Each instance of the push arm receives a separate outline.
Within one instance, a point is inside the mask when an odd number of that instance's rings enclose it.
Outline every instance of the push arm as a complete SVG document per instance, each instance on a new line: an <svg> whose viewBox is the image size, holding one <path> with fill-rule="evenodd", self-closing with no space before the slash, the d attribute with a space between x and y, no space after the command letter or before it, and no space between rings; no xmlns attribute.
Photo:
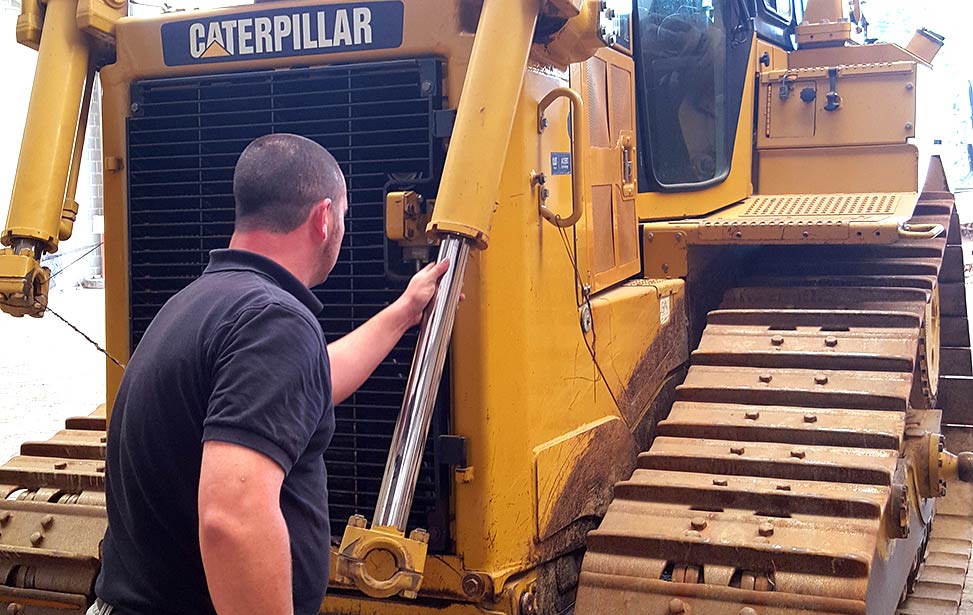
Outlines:
<svg viewBox="0 0 973 615"><path fill-rule="evenodd" d="M124 14L125 3L112 7L96 4L97 0L46 0L46 10L41 14L39 0L25 0L18 26L18 41L39 50L34 80L8 216L0 238L0 309L15 316L41 316L46 306L50 272L41 265L42 254L56 252L59 242L70 237L78 207L75 197L94 74L93 40L85 30L91 31L96 15ZM98 26L110 31L113 22L101 21Z"/></svg>

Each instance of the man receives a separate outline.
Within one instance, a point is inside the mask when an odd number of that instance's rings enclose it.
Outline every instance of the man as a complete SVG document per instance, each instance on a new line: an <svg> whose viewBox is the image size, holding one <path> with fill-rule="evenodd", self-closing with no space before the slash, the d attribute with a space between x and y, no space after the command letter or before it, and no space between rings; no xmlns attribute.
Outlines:
<svg viewBox="0 0 973 615"><path fill-rule="evenodd" d="M89 615L316 614L327 585L330 545L324 454L334 430L333 404L343 401L365 381L406 330L418 323L447 264L431 265L418 273L398 300L354 332L326 346L316 315L323 307L309 289L325 281L338 257L347 206L345 182L336 161L325 149L306 138L278 133L254 140L241 155L234 172L235 228L228 250L215 250L203 275L167 302L146 332L128 366L116 399L107 441L107 493L109 526L103 545L103 567L95 588L99 598Z"/></svg>

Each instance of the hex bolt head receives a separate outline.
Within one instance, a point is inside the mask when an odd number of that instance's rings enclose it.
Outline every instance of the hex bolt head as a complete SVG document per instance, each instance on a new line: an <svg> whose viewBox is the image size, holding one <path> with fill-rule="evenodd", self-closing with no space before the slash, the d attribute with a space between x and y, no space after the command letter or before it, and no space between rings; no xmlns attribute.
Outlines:
<svg viewBox="0 0 973 615"><path fill-rule="evenodd" d="M521 596L520 605L520 609L521 615L537 615L537 606L535 597L533 593L528 591Z"/></svg>
<svg viewBox="0 0 973 615"><path fill-rule="evenodd" d="M813 423L817 422L817 416L814 414L809 413L804 415L804 422L807 423Z"/></svg>
<svg viewBox="0 0 973 615"><path fill-rule="evenodd" d="M906 90L910 91L914 89L914 84L911 82L907 82L905 86Z"/></svg>
<svg viewBox="0 0 973 615"><path fill-rule="evenodd" d="M816 374L814 378L814 382L819 385L823 385L827 384L829 380L827 375L823 374Z"/></svg>
<svg viewBox="0 0 973 615"><path fill-rule="evenodd" d="M758 534L763 537L767 537L772 536L774 532L774 528L772 524L768 522L763 522L758 527Z"/></svg>
<svg viewBox="0 0 973 615"><path fill-rule="evenodd" d="M707 522L705 518L701 517L696 517L691 520L691 526L693 530L699 531L704 530L707 526Z"/></svg>
<svg viewBox="0 0 973 615"><path fill-rule="evenodd" d="M668 606L668 612L673 615L681 614L686 612L686 606L684 602L677 598L673 598L670 602Z"/></svg>
<svg viewBox="0 0 973 615"><path fill-rule="evenodd" d="M53 515L46 515L41 519L40 524L45 530L51 528L55 520Z"/></svg>
<svg viewBox="0 0 973 615"><path fill-rule="evenodd" d="M745 418L751 420L755 420L759 419L760 415L761 414L757 411L749 411L745 413Z"/></svg>
<svg viewBox="0 0 973 615"><path fill-rule="evenodd" d="M772 345L776 346L780 346L784 344L784 337L780 335L776 335L772 336L771 341Z"/></svg>
<svg viewBox="0 0 973 615"><path fill-rule="evenodd" d="M349 519L348 525L358 528L363 528L367 526L367 519L363 515L357 514L356 515L352 515Z"/></svg>
<svg viewBox="0 0 973 615"><path fill-rule="evenodd" d="M722 486L724 487L728 485L728 481L725 479L713 479L713 485L718 486Z"/></svg>
<svg viewBox="0 0 973 615"><path fill-rule="evenodd" d="M485 584L478 574L469 573L464 576L462 583L463 590L466 595L474 598L478 598L482 596L485 590Z"/></svg>
<svg viewBox="0 0 973 615"><path fill-rule="evenodd" d="M743 455L745 451L745 448L741 446L735 446L730 448L730 453L736 455Z"/></svg>
<svg viewBox="0 0 973 615"><path fill-rule="evenodd" d="M763 373L758 376L760 382L765 383L770 383L772 380L772 375L768 373Z"/></svg>
<svg viewBox="0 0 973 615"><path fill-rule="evenodd" d="M31 534L30 539L31 546L39 546L44 539L44 535L40 532L35 532Z"/></svg>
<svg viewBox="0 0 973 615"><path fill-rule="evenodd" d="M430 535L425 529L417 528L411 532L409 536L410 540L416 541L422 543L428 543Z"/></svg>
<svg viewBox="0 0 973 615"><path fill-rule="evenodd" d="M791 453L791 457L793 458L802 459L806 458L806 452L803 450L792 450Z"/></svg>
<svg viewBox="0 0 973 615"><path fill-rule="evenodd" d="M833 336L827 336L824 341L825 345L829 347L833 347L837 346L838 342L837 338Z"/></svg>

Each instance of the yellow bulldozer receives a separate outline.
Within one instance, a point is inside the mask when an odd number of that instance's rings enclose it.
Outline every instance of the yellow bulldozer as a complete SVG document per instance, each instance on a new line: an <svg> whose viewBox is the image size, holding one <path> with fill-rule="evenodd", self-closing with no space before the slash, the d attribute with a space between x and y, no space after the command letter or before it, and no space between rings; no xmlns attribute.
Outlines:
<svg viewBox="0 0 973 615"><path fill-rule="evenodd" d="M96 74L102 86L106 299L108 404L45 442L28 443L0 471L0 604L12 615L78 614L89 605L105 526L104 429L125 363L162 303L200 274L211 249L225 247L233 227L232 169L245 144L261 135L282 131L307 136L333 152L349 182L348 228L338 267L316 294L327 307L319 322L329 339L339 338L389 303L423 262L449 258L449 270L420 329L406 337L360 390L336 410L337 428L327 459L333 536L329 591L322 614L421 614L956 615L973 543L973 455L948 452L973 449L973 388L958 220L941 162L926 151L916 101L943 38L921 29L907 48L867 40L867 21L858 0L295 0L129 18L126 0L24 0L16 37L39 55L11 207L0 241L0 304L9 315L44 315L50 276L41 259L71 235L84 129Z"/></svg>

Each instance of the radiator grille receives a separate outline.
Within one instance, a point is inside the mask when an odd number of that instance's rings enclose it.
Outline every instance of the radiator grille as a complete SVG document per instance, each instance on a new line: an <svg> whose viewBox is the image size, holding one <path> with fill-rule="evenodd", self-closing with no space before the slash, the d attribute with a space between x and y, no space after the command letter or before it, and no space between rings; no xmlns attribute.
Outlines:
<svg viewBox="0 0 973 615"><path fill-rule="evenodd" d="M409 178L428 196L438 183L443 147L434 136L433 114L441 106L441 63L435 59L361 65L269 71L141 81L132 85L133 114L128 123L131 342L133 349L163 303L203 272L210 250L227 246L233 223L232 170L248 141L270 132L298 133L322 144L336 157L348 181L349 203L345 238L337 266L326 283L314 291L326 307L319 320L328 340L337 339L375 314L400 294L405 282L387 274L384 226L384 191L387 183ZM350 514L372 515L416 340L414 331L405 337L367 383L352 398L336 409L337 430L327 455L332 531L338 539ZM432 547L444 548L448 540L448 479L433 459L433 447L428 446L409 525L430 528ZM432 435L445 432L448 413L439 408L434 419Z"/></svg>

